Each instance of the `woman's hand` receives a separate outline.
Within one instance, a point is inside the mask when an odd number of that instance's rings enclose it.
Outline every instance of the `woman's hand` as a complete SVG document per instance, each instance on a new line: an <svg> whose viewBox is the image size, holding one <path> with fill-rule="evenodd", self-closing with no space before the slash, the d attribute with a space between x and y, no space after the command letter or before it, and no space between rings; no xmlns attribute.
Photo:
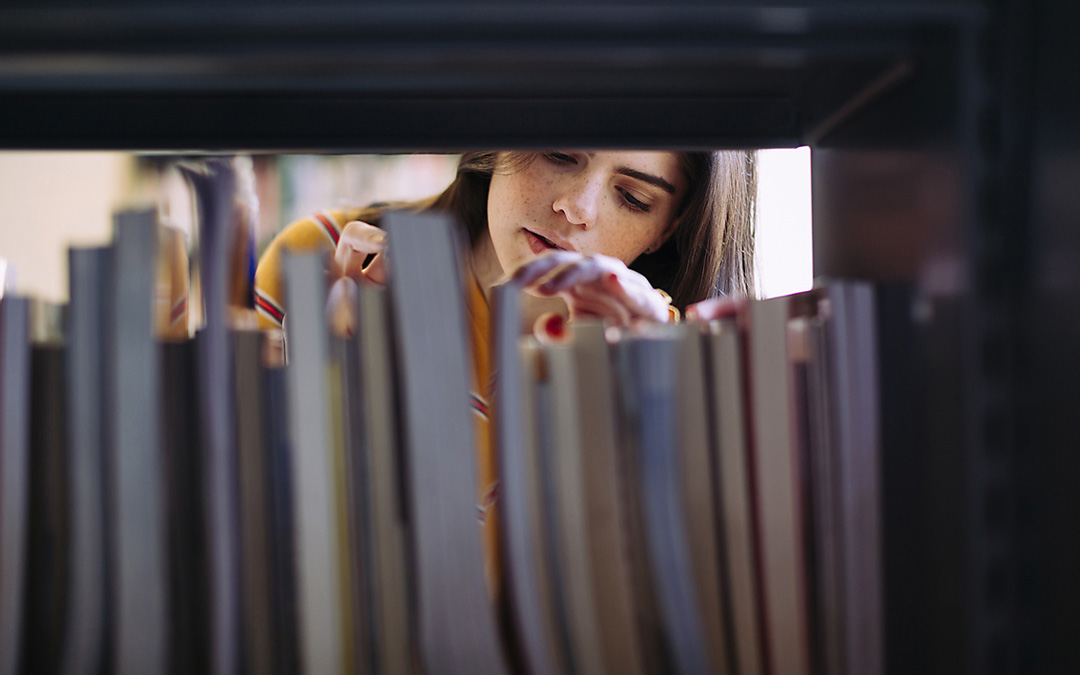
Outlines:
<svg viewBox="0 0 1080 675"><path fill-rule="evenodd" d="M513 279L529 292L542 297L560 296L570 309L570 318L587 317L603 318L618 326L629 326L642 321L665 322L669 320L668 303L644 276L631 270L619 259L601 255L587 255L566 251L552 251L524 264L514 272Z"/></svg>
<svg viewBox="0 0 1080 675"><path fill-rule="evenodd" d="M356 328L355 303L358 283L386 284L385 248L386 244L386 235L384 231L370 224L360 221L351 221L343 228L334 255L330 272L334 281L328 293L326 308L332 332L340 336L352 336ZM366 259L374 253L374 258L365 266Z"/></svg>
<svg viewBox="0 0 1080 675"><path fill-rule="evenodd" d="M378 227L362 221L353 221L346 224L341 233L335 250L332 273L334 277L348 277L357 282L367 281L382 285L386 285L386 272L384 251L386 244L386 233ZM374 258L365 266L365 260L373 254Z"/></svg>

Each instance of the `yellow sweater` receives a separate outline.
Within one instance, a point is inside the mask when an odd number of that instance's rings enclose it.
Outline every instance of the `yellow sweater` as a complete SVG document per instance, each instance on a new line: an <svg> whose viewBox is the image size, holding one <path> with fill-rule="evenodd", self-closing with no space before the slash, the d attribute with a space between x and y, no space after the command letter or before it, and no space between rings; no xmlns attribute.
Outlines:
<svg viewBox="0 0 1080 675"><path fill-rule="evenodd" d="M497 494L497 472L491 426L489 420L493 378L490 341L491 319L488 303L477 280L469 274L467 293L467 308L469 315L469 333L473 365L470 396L477 446L477 517L481 527L484 545L485 571L489 589L494 597L499 587L500 573L497 515L495 505ZM261 257L255 275L255 301L259 325L263 329L280 329L285 312L281 266L282 250L333 252L342 229L349 222L356 219L361 209L325 211L291 224L275 237Z"/></svg>

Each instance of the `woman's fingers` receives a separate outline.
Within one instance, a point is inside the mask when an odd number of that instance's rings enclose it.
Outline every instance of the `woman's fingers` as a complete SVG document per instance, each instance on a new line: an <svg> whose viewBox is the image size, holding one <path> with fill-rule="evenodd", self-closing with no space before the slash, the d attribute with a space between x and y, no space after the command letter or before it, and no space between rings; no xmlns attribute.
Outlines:
<svg viewBox="0 0 1080 675"><path fill-rule="evenodd" d="M385 285L387 281L386 262L385 252L381 252L377 254L363 271L365 277L370 281L380 285Z"/></svg>
<svg viewBox="0 0 1080 675"><path fill-rule="evenodd" d="M624 327L629 326L639 318L638 314L612 294L595 284L584 284L576 287L562 295L570 310L571 318L593 317L606 319L612 324Z"/></svg>
<svg viewBox="0 0 1080 675"><path fill-rule="evenodd" d="M689 319L701 321L709 321L718 319L735 317L740 307L746 304L745 298L735 299L724 297L718 297L705 300L688 307L686 313Z"/></svg>
<svg viewBox="0 0 1080 675"><path fill-rule="evenodd" d="M628 269L620 260L601 255L587 256L570 252L552 252L527 263L515 272L514 279L523 284L526 290L540 296L560 296L570 308L572 318L584 316L602 317L617 325L627 326L639 320L668 321L667 303L643 276Z"/></svg>
<svg viewBox="0 0 1080 675"><path fill-rule="evenodd" d="M511 280L525 287L531 286L558 267L562 265L585 259L581 254L565 251L552 251L538 257L518 267L511 276Z"/></svg>
<svg viewBox="0 0 1080 675"><path fill-rule="evenodd" d="M646 318L659 322L667 322L669 318L668 304L662 295L646 283L638 283L633 279L628 279L625 284L623 279L616 274L608 273L604 278L604 283L610 294L617 298L637 316Z"/></svg>
<svg viewBox="0 0 1080 675"><path fill-rule="evenodd" d="M368 223L360 221L353 221L346 224L341 233L335 250L334 263L336 276L345 276L358 281L365 279L381 284L385 283L385 267L380 254L386 247L386 232ZM375 260L365 268L364 262L373 254L377 254Z"/></svg>
<svg viewBox="0 0 1080 675"><path fill-rule="evenodd" d="M357 287L355 282L347 276L342 276L332 285L327 295L326 310L332 334L341 337L351 337L355 332L357 319L356 314L356 305Z"/></svg>

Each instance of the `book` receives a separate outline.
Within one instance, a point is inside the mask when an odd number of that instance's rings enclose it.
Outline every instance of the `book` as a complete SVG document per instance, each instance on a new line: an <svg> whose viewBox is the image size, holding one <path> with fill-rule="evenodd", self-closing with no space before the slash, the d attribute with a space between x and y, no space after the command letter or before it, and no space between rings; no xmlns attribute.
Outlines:
<svg viewBox="0 0 1080 675"><path fill-rule="evenodd" d="M550 602L550 583L548 579L541 519L541 495L539 459L537 455L534 401L531 395L535 372L534 353L520 344L521 307L518 286L506 283L493 289L495 369L499 376L495 391L493 423L496 429L502 515L503 539L505 543L506 581L511 622L520 652L519 661L528 672L540 675L558 672L563 657L556 651L556 638Z"/></svg>
<svg viewBox="0 0 1080 675"><path fill-rule="evenodd" d="M843 621L844 626L845 664L847 672L873 675L884 671L884 638L881 566L881 514L879 414L874 292L870 284L854 282L833 282L826 289L831 311L825 328L834 354L843 356L831 360L833 390L830 397L836 404L836 444L840 509Z"/></svg>
<svg viewBox="0 0 1080 675"><path fill-rule="evenodd" d="M273 671L273 598L270 546L271 509L269 491L270 483L263 421L266 417L262 399L262 334L257 330L233 330L231 335L234 391L232 401L235 412L239 491L241 587L242 660L248 672L262 674Z"/></svg>
<svg viewBox="0 0 1080 675"><path fill-rule="evenodd" d="M678 431L678 470L679 490L682 496L689 557L699 617L707 652L708 669L714 673L732 669L726 611L727 599L720 582L726 570L722 565L716 493L719 487L714 481L714 454L710 446L707 397L707 368L702 334L695 326L681 325L676 328L679 345L678 369L671 375L677 381Z"/></svg>
<svg viewBox="0 0 1080 675"><path fill-rule="evenodd" d="M19 672L23 625L23 589L26 576L26 542L28 534L28 502L30 427L29 392L30 380L29 305L25 298L8 293L0 301L0 674L9 675Z"/></svg>
<svg viewBox="0 0 1080 675"><path fill-rule="evenodd" d="M26 566L23 609L23 641L20 667L28 672L55 672L59 670L68 600L67 588L69 533L67 474L67 435L65 389L66 365L61 305L35 300L31 302L30 437Z"/></svg>
<svg viewBox="0 0 1080 675"><path fill-rule="evenodd" d="M106 627L106 550L104 477L103 384L104 333L103 310L105 288L112 252L108 246L69 249L69 299L66 330L67 379L65 392L68 433L68 507L70 516L68 582L68 608L60 671L71 674L99 672L104 666Z"/></svg>
<svg viewBox="0 0 1080 675"><path fill-rule="evenodd" d="M708 648L694 576L685 509L681 471L680 424L678 384L674 374L679 371L682 348L679 329L673 326L654 326L628 336L623 343L623 384L633 402L633 415L626 420L630 428L642 517L643 544L657 598L660 636L667 668L682 672L706 672L709 668Z"/></svg>
<svg viewBox="0 0 1080 675"><path fill-rule="evenodd" d="M506 672L506 667L494 614L483 577L483 563L475 513L475 449L470 408L464 296L454 224L445 216L390 212L384 217L392 278L389 285L400 378L405 432L407 498L414 569L419 646L423 668L429 672Z"/></svg>
<svg viewBox="0 0 1080 675"><path fill-rule="evenodd" d="M158 348L152 333L152 308L157 237L156 214L152 210L117 213L114 263L108 290L106 363L107 433L107 484L110 551L109 559L112 618L112 659L120 672L160 672L165 671L169 614L166 547L166 495L158 424L160 387L158 377Z"/></svg>
<svg viewBox="0 0 1080 675"><path fill-rule="evenodd" d="M269 531L272 581L274 673L293 673L299 671L299 659L296 578L296 561L293 554L295 537L293 501L293 487L290 439L291 434L288 413L286 368L281 365L264 365L261 370L262 397L265 413L265 452L268 469L269 516L271 524Z"/></svg>
<svg viewBox="0 0 1080 675"><path fill-rule="evenodd" d="M752 499L744 361L743 337L734 319L716 321L708 326L711 419L716 441L714 474L719 498L720 530L723 542L723 568L728 591L733 670L748 675L764 673L758 592L758 569Z"/></svg>
<svg viewBox="0 0 1080 675"><path fill-rule="evenodd" d="M750 303L746 313L750 333L748 355L752 429L752 483L758 538L767 667L769 671L808 675L810 667L807 579L805 568L806 534L804 528L803 470L796 442L796 421L789 364L787 324L792 315L793 296L787 296Z"/></svg>
<svg viewBox="0 0 1080 675"><path fill-rule="evenodd" d="M551 444L548 457L548 478L556 488L550 491L552 499L546 505L552 514L554 526L552 534L558 572L560 603L567 629L574 672L601 673L606 669L600 637L598 611L592 575L592 552L589 545L590 530L586 502L586 489L582 457L593 449L586 445L583 435L588 403L581 398L576 376L578 363L575 354L575 346L572 342L546 346L545 352L549 381Z"/></svg>
<svg viewBox="0 0 1080 675"><path fill-rule="evenodd" d="M342 367L341 353L344 348L339 337L331 337L329 346L328 357L325 369L326 404L329 417L330 463L330 481L327 487L333 499L334 521L336 528L332 533L333 551L337 560L342 650L342 671L352 673L357 671L357 648L367 642L357 633L358 595L359 586L355 582L354 572L360 571L354 553L355 534L351 526L349 515L350 489L354 486L349 473L350 462L347 458L346 446L348 430L346 426L348 416L345 407L347 402Z"/></svg>
<svg viewBox="0 0 1080 675"><path fill-rule="evenodd" d="M333 338L331 347L332 358L340 374L341 411L340 416L344 488L343 521L345 527L344 540L347 545L350 584L348 610L350 619L354 656L353 671L361 674L374 673L377 666L377 656L374 642L375 626L372 620L372 600L373 586L371 576L373 544L367 506L370 494L368 456L364 435L362 369L357 336Z"/></svg>
<svg viewBox="0 0 1080 675"><path fill-rule="evenodd" d="M815 581L811 588L811 605L815 620L812 635L816 653L814 657L818 669L823 672L844 672L842 608L842 582L843 572L840 556L840 524L837 514L843 506L835 483L839 466L835 443L836 431L834 417L835 403L831 397L832 386L829 347L825 326L827 307L822 307L823 311L818 316L793 321L805 321L805 327L796 331L804 333L806 405L808 453L807 469L809 473L811 521L813 534L808 559L808 568Z"/></svg>
<svg viewBox="0 0 1080 675"><path fill-rule="evenodd" d="M199 359L203 430L205 488L208 499L206 512L210 559L210 613L212 668L219 673L236 671L239 661L237 646L240 642L239 607L240 588L238 578L240 541L237 490L237 462L233 410L229 403L232 386L231 354L227 322L230 278L229 249L236 223L234 215L235 174L226 160L213 160L206 162L202 170L180 167L195 193L198 210L199 244L199 279L203 323Z"/></svg>
<svg viewBox="0 0 1080 675"><path fill-rule="evenodd" d="M334 465L327 377L329 340L323 310L326 292L322 255L314 254L289 254L284 259L287 303L290 308L286 327L288 344L287 388L288 414L290 421L290 458L293 517L293 554L295 558L297 627L300 665L305 672L342 673L344 661L343 607L338 536L339 529L336 491L332 473Z"/></svg>
<svg viewBox="0 0 1080 675"><path fill-rule="evenodd" d="M564 589L563 570L560 560L563 555L562 550L566 545L558 535L559 528L558 513L554 507L560 487L556 473L556 433L552 378L547 348L531 335L522 341L521 347L526 369L531 375L525 390L525 400L530 412L528 429L533 433L532 448L536 459L534 481L538 500L536 519L536 549L541 552L539 580L544 601L542 618L549 623L555 646L558 668L569 672L574 666L574 643L567 604L567 594Z"/></svg>
<svg viewBox="0 0 1080 675"><path fill-rule="evenodd" d="M589 584L595 597L599 639L605 672L630 674L642 672L644 667L636 630L631 568L627 550L630 545L627 530L626 471L620 445L617 396L613 356L607 341L604 325L596 320L571 323L570 332L573 348L573 377L578 399L582 404L577 415L583 451L580 456L586 529L586 542L589 552Z"/></svg>
<svg viewBox="0 0 1080 675"><path fill-rule="evenodd" d="M199 390L198 350L202 344L202 334L192 339L167 340L160 343L161 440L164 465L166 469L169 602L170 601L168 663L173 672L204 672L210 669L210 570L204 499L192 499L193 495L203 495L205 476L202 448L203 430Z"/></svg>
<svg viewBox="0 0 1080 675"><path fill-rule="evenodd" d="M362 443L365 453L362 462L366 469L365 531L371 559L369 575L375 673L397 673L409 669L413 660L414 646L410 632L413 621L411 607L407 532L405 518L404 470L397 408L398 386L394 369L388 296L385 289L364 283L358 290L356 353L360 371L360 389L362 397Z"/></svg>

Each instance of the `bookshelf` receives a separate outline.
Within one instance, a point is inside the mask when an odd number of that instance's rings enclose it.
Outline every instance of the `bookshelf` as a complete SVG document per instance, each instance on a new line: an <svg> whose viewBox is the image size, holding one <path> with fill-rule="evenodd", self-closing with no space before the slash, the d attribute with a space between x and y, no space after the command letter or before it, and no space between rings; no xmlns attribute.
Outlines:
<svg viewBox="0 0 1080 675"><path fill-rule="evenodd" d="M887 640L890 672L1061 672L1076 665L1078 551L1071 521L1078 508L1077 345L1080 285L1073 271L1080 247L1074 182L1078 141L1070 116L1076 83L1075 11L1066 1L779 2L766 6L739 2L613 3L593 0L560 7L531 2L385 3L362 5L330 0L312 8L281 0L267 5L231 0L200 4L126 1L40 4L17 0L0 10L0 148L213 151L387 151L550 146L692 148L813 146L815 274L916 282L926 319L919 335L895 335L916 345L885 386L894 417L885 450Z"/></svg>

